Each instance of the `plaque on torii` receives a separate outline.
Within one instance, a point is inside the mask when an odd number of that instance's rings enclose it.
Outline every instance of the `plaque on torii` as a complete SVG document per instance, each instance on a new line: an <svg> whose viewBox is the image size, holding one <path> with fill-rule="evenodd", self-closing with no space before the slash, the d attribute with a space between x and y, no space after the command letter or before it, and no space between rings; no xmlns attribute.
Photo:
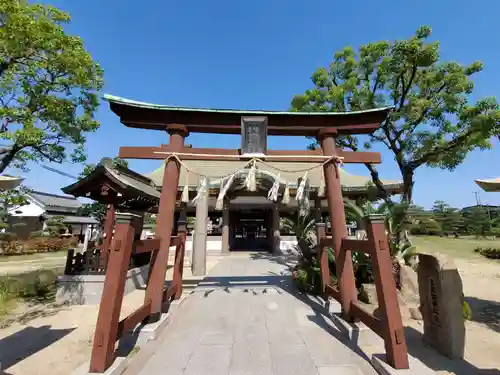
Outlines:
<svg viewBox="0 0 500 375"><path fill-rule="evenodd" d="M242 156L255 157L261 157L265 156L267 149L267 128L268 118L264 116L260 117L241 117L241 150Z"/></svg>

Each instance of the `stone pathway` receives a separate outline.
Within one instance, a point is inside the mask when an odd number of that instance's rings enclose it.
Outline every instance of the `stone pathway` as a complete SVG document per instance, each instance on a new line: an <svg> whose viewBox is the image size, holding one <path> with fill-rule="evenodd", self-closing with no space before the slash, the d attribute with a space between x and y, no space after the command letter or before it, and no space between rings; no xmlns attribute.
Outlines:
<svg viewBox="0 0 500 375"><path fill-rule="evenodd" d="M371 375L376 373L367 360L341 340L339 331L333 327L331 321L320 313L321 309L311 307L312 302L307 303L295 296L290 286L291 280L287 268L276 259L254 254L234 254L220 261L175 314L172 322L167 328L152 355L143 365L138 375L170 374L175 375Z"/></svg>

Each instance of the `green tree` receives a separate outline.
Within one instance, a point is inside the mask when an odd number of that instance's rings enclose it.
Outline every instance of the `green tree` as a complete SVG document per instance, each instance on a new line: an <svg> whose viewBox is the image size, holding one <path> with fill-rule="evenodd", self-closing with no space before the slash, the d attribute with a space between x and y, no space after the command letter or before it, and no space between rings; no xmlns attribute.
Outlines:
<svg viewBox="0 0 500 375"><path fill-rule="evenodd" d="M69 159L74 162L83 162L86 158L84 147L86 139L84 134L97 130L100 124L94 119L94 114L99 104L98 93L103 84L102 69L85 49L80 38L67 35L62 27L70 22L70 15L54 7L32 3L25 0L0 0L0 137L4 146L0 148L0 174L10 165L24 169L29 161L37 162L42 161L61 162Z"/></svg>
<svg viewBox="0 0 500 375"><path fill-rule="evenodd" d="M88 204L84 204L80 210L79 214L93 217L97 220L102 224L106 216L107 209L107 205L97 202L93 202ZM86 164L83 171L79 175L80 178L84 178L91 174L95 169L99 165L93 164ZM114 166L121 166L127 168L128 166L128 161L117 157L112 159L112 161Z"/></svg>
<svg viewBox="0 0 500 375"><path fill-rule="evenodd" d="M433 216L434 220L438 222L441 226L443 233L457 233L463 230L464 223L464 219L462 215L458 209L453 208L449 205L443 201L439 200L434 202L432 209Z"/></svg>
<svg viewBox="0 0 500 375"><path fill-rule="evenodd" d="M478 206L473 208L465 215L466 221L466 225L468 232L477 236L485 236L489 233L491 229L492 223L490 219L488 211L484 207Z"/></svg>
<svg viewBox="0 0 500 375"><path fill-rule="evenodd" d="M5 229L9 228L8 219L8 213L9 209L23 206L29 203L26 194L29 193L29 189L21 185L13 189L3 190L5 191L0 191L0 229ZM10 233L6 232L0 236L0 241L11 238L15 235ZM26 225L23 223L16 223L15 226Z"/></svg>
<svg viewBox="0 0 500 375"><path fill-rule="evenodd" d="M298 111L341 111L364 110L392 105L395 109L382 124L380 128L363 143L363 138L356 136L345 136L338 139L339 146L357 151L363 148L369 148L375 143L384 145L393 154L404 184L402 202L412 203L415 171L421 166L436 167L451 170L458 166L474 148L486 149L491 147L490 138L499 134L500 108L494 97L470 103L469 96L473 90L472 76L482 70L482 64L477 62L464 66L456 62L440 62L439 42L428 42L432 30L425 26L418 29L415 35L407 40L383 41L362 45L356 53L350 46L336 53L333 62L326 68L320 68L312 74L313 88L300 95L296 95L292 101L292 109ZM375 185L385 200L390 200L374 165L366 164Z"/></svg>

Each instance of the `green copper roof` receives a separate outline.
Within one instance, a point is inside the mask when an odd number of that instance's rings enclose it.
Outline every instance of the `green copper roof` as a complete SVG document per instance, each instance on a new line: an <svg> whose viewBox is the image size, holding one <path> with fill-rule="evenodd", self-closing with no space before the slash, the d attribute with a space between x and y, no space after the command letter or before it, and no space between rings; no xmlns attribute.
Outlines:
<svg viewBox="0 0 500 375"><path fill-rule="evenodd" d="M380 112L392 110L392 106L359 111L339 112L303 112L281 111L257 110L220 109L208 108L194 108L174 106L156 104L138 101L119 97L114 95L104 94L103 99L111 103L119 104L133 107L167 111L183 111L211 113L218 113L237 114L239 113L247 115L285 115L308 116L323 116L327 115L331 116L348 115L353 115L367 113Z"/></svg>

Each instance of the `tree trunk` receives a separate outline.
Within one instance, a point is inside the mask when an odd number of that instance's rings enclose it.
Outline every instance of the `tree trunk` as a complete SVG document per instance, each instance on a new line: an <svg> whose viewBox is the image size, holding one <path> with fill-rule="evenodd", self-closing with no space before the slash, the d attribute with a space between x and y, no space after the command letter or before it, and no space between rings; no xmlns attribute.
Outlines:
<svg viewBox="0 0 500 375"><path fill-rule="evenodd" d="M412 203L413 190L414 180L414 170L407 167L406 167L402 169L403 183L403 188L402 203L405 203L409 205Z"/></svg>
<svg viewBox="0 0 500 375"><path fill-rule="evenodd" d="M0 174L4 173L4 172L12 161L17 153L17 152L21 150L21 148L15 145L11 145L13 146L4 147L0 148Z"/></svg>

